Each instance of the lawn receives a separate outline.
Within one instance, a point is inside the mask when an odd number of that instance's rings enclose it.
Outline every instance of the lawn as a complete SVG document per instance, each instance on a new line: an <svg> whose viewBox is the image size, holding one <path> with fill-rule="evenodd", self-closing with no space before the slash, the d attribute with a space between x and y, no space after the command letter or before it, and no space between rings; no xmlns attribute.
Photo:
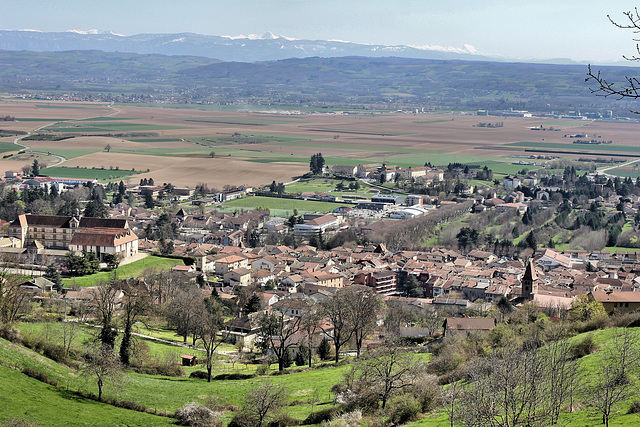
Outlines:
<svg viewBox="0 0 640 427"><path fill-rule="evenodd" d="M44 176L63 177L68 178L91 179L105 180L121 178L143 172L139 171L121 170L80 168L60 167L50 167L40 171L40 174Z"/></svg>
<svg viewBox="0 0 640 427"><path fill-rule="evenodd" d="M158 271L168 271L176 265L184 265L182 260L168 258L164 258L150 255L142 259L129 264L117 267L117 277L120 279L142 276L145 270ZM102 271L94 274L80 277L67 278L63 280L65 286L91 286L101 282L107 282L113 279L114 272Z"/></svg>
<svg viewBox="0 0 640 427"><path fill-rule="evenodd" d="M296 199L276 198L256 196L251 196L233 200L217 206L217 210L227 211L231 211L243 209L254 209L261 207L270 209L273 216L275 211L284 212L288 211L291 212L296 208L300 213L313 212L330 212L340 206L340 204L327 202L312 201L308 201Z"/></svg>

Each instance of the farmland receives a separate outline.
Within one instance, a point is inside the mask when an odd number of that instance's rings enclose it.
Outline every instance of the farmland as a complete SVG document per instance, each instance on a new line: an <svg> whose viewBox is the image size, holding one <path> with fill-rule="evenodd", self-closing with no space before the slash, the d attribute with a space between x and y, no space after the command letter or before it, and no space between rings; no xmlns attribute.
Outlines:
<svg viewBox="0 0 640 427"><path fill-rule="evenodd" d="M96 103L51 102L47 104L4 98L0 102L0 113L23 118L19 121L3 123L4 130L32 132L47 135L65 135L70 138L60 141L32 140L24 142L32 151L50 153L65 158L62 166L74 169L105 169L106 173L97 175L99 179L109 179L111 169L146 171L140 178L152 178L157 182L171 182L175 185L190 186L205 183L211 188L221 188L225 185L265 185L272 181L287 182L307 172L310 156L321 151L328 165L386 164L414 168L429 163L437 167L456 162L490 167L498 177L523 169L511 156L534 154L568 158L587 157L592 159L640 155L635 141L640 124L597 121L543 120L536 118L503 118L504 126L492 128L476 126L483 119L473 115L447 114L368 113L360 115L327 114L282 115L267 113L236 112L219 109L156 108L146 105L107 105ZM576 144L564 135L580 133L613 142L609 144ZM14 138L3 138L0 150L11 150ZM532 131L542 123L559 131ZM45 107L55 119L44 119L42 113ZM618 174L636 176L626 170ZM526 152L533 149L538 153Z"/></svg>

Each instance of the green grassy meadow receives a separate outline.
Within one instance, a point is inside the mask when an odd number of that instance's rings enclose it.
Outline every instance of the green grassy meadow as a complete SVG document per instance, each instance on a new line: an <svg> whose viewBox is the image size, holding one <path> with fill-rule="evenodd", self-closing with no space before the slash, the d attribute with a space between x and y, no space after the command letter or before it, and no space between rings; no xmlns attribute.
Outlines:
<svg viewBox="0 0 640 427"><path fill-rule="evenodd" d="M138 171L134 172L129 170L113 170L74 168L67 167L61 166L63 167L50 167L42 170L40 174L44 176L63 177L68 178L91 179L105 180L112 179L117 179L133 175L142 172Z"/></svg>
<svg viewBox="0 0 640 427"><path fill-rule="evenodd" d="M182 260L168 258L164 258L150 255L142 259L129 264L119 266L116 271L117 277L121 279L142 276L145 270L160 271L168 271L176 265L184 265ZM65 286L92 286L98 283L110 281L114 276L114 271L102 271L94 274L80 277L67 278L63 280Z"/></svg>
<svg viewBox="0 0 640 427"><path fill-rule="evenodd" d="M283 212L287 211L292 212L296 208L300 213L315 212L330 212L342 205L336 203L313 201L306 201L295 199L277 198L257 196L252 196L233 200L222 204L215 208L220 211L232 211L242 209L254 209L261 207L270 209L274 216L274 211L279 212Z"/></svg>
<svg viewBox="0 0 640 427"><path fill-rule="evenodd" d="M0 153L15 151L18 151L23 148L19 146L10 142L0 142Z"/></svg>

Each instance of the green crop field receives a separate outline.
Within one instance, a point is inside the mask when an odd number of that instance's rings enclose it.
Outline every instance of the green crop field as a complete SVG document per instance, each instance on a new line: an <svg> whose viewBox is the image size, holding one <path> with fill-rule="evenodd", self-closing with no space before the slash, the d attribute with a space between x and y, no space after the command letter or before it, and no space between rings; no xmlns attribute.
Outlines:
<svg viewBox="0 0 640 427"><path fill-rule="evenodd" d="M85 124L90 122L84 122L83 126L65 123L47 126L44 129L56 132L75 133L101 132L134 131L149 131L162 130L185 129L185 127L174 126L154 125L134 123L126 123L116 122L118 123L101 122L95 126L88 126Z"/></svg>
<svg viewBox="0 0 640 427"><path fill-rule="evenodd" d="M0 142L0 153L14 151L18 151L23 148L11 142Z"/></svg>
<svg viewBox="0 0 640 427"><path fill-rule="evenodd" d="M640 170L622 170L610 169L612 170L607 170L606 173L612 175L627 178L627 177L636 178L640 177Z"/></svg>
<svg viewBox="0 0 640 427"><path fill-rule="evenodd" d="M503 146L512 147L535 148L554 150L577 151L587 151L602 152L609 155L611 152L630 153L640 153L640 146L628 145L602 144L579 144L557 143L533 142L518 142L514 143L506 144Z"/></svg>
<svg viewBox="0 0 640 427"><path fill-rule="evenodd" d="M121 178L139 173L142 173L140 171L114 170L92 169L76 168L66 167L50 167L40 171L41 175L55 177L104 180Z"/></svg>
<svg viewBox="0 0 640 427"><path fill-rule="evenodd" d="M52 146L51 148L35 150L32 151L36 151L46 153L50 152L51 153L65 158L66 159L70 159L94 153L103 150L91 149L72 149L58 148ZM51 144L58 143L55 142Z"/></svg>
<svg viewBox="0 0 640 427"><path fill-rule="evenodd" d="M225 117L190 117L183 120L189 122L203 122L216 124L237 125L263 126L271 124L290 123L291 118L276 118L278 119L270 118L247 118ZM295 119L300 119L303 117L295 117Z"/></svg>
<svg viewBox="0 0 640 427"><path fill-rule="evenodd" d="M158 257L156 256L147 256L147 257L129 264L117 267L117 277L121 279L142 276L145 270L160 271L168 271L176 265L184 265L182 260ZM114 272L101 271L101 272L86 276L69 278L63 280L65 286L92 286L101 282L106 282L114 278Z"/></svg>
<svg viewBox="0 0 640 427"><path fill-rule="evenodd" d="M141 142L177 142L182 141L182 139L178 138L127 138L128 141Z"/></svg>

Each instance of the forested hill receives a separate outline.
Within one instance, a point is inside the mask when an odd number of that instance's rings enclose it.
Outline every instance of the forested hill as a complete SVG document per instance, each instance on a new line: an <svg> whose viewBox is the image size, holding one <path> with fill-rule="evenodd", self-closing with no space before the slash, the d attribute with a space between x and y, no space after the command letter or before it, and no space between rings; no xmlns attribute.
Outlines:
<svg viewBox="0 0 640 427"><path fill-rule="evenodd" d="M143 55L128 53L107 53L99 51L33 52L0 51L0 88L4 91L67 91L108 94L144 94L156 97L169 96L185 102L201 101L230 102L253 100L292 104L337 103L366 106L396 104L464 109L488 108L493 109L524 109L536 111L594 108L612 109L622 114L638 107L632 104L593 96L586 81L587 66L571 65L390 58L353 57L289 59L254 63L222 62L208 58L188 56ZM623 67L600 67L610 80L619 81L636 69Z"/></svg>

